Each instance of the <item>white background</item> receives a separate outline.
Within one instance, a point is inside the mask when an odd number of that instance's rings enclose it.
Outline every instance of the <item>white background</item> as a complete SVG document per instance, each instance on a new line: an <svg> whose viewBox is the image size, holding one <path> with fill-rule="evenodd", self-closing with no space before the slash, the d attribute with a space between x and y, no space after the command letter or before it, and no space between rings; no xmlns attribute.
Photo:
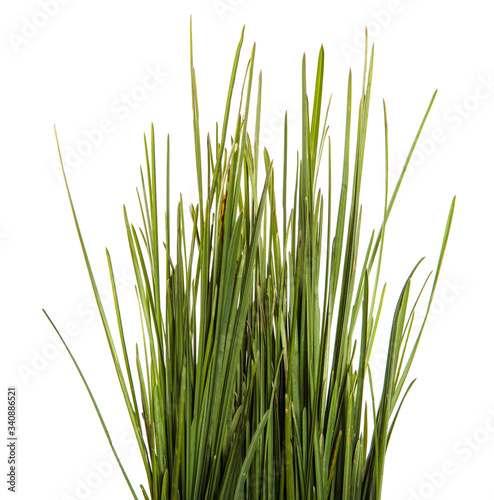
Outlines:
<svg viewBox="0 0 494 500"><path fill-rule="evenodd" d="M388 227L383 279L389 282L381 335L376 342L373 370L378 381L390 316L406 274L420 257L427 256L415 287L435 266L450 200L457 194L456 215L430 321L425 331L411 375L418 379L402 410L387 453L383 500L493 498L494 423L492 303L493 251L492 222L494 75L492 12L484 0L465 2L412 0L333 2L267 2L252 0L209 0L202 2L60 0L3 2L0 15L0 134L0 300L3 401L9 384L18 386L18 499L132 498L114 462L92 405L74 368L40 309L46 308L68 340L92 387L135 487L146 479L136 450L128 434L129 426L102 329L92 307L91 292L63 184L60 180L53 129L56 124L64 156L70 169L69 182L98 282L106 292L109 286L104 250L108 245L117 272L129 339L138 335L135 298L121 207L125 203L137 223L135 187L139 181L138 167L144 160L142 135L154 121L163 181L166 133L170 133L174 207L181 191L187 205L196 200L189 76L189 14L193 14L195 63L198 83L202 143L222 117L233 55L244 23L246 28L240 80L253 42L257 43L256 70L263 69L263 106L262 139L275 161L275 175L281 179L282 137L279 117L288 109L290 121L291 176L299 144L301 55L306 52L309 86L312 90L319 46L324 44L326 59L325 100L334 92L330 117L335 183L341 166L347 74L350 66L354 75L354 107L359 94L363 67L362 30L367 24L376 52L363 198L364 212L363 242L380 222L384 178L382 98L388 106L392 187L434 89L440 89ZM1 470L6 469L6 447L1 446ZM69 152L79 148L82 153L77 163ZM91 133L96 145L85 142L85 133ZM141 93L143 80L154 88ZM2 472L1 497L7 490ZM135 97L126 105L125 94ZM93 132L103 124L104 133Z"/></svg>

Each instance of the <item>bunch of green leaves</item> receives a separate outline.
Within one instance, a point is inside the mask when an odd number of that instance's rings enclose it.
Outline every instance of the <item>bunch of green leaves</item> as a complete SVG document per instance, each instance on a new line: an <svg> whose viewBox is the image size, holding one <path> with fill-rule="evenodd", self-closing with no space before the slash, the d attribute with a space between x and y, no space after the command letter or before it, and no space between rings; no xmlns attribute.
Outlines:
<svg viewBox="0 0 494 500"><path fill-rule="evenodd" d="M145 500L177 499L306 498L340 500L381 499L386 449L402 403L413 382L404 388L431 305L451 225L454 206L452 201L425 316L414 339L410 341L418 298L411 300L411 280L419 261L404 284L392 319L384 381L379 400L375 395L369 361L386 290L379 282L386 225L411 157L436 94L432 97L393 192L388 193L388 126L384 104L385 193L379 231L373 233L358 260L362 214L360 196L373 69L374 51L365 57L364 79L357 114L356 146L351 170L352 77L349 73L343 166L339 193L333 194L331 146L327 123L329 104L322 122L324 51L320 49L312 105L307 94L305 55L302 64L302 148L297 156L295 191L287 194L288 158L288 128L285 114L284 139L282 214L278 216L273 163L267 151L259 151L262 75L258 75L256 107L252 103L255 50L253 46L243 81L241 97L232 132L228 136L233 96L244 32L234 57L223 122L212 139L208 134L205 151L201 145L198 98L191 43L190 62L194 140L199 204L189 206L193 232L185 235L185 210L181 198L176 213L176 249L171 249L170 170L170 141L168 136L166 166L166 214L163 222L159 216L154 129L145 144L146 162L141 171L142 184L138 199L143 222L139 229L129 221L124 207L124 217L135 278L143 338L132 367L124 333L111 259L106 252L115 305L111 312L103 308L64 173L66 186L77 231L114 364L149 484L140 487ZM75 359L63 340L84 382L134 498L136 494L113 445L103 417ZM329 171L329 199L325 207L317 181L321 164ZM119 349L109 325L108 314L117 315ZM338 195L335 231L331 233L332 197ZM371 411L364 400L364 383L368 381L372 396ZM264 170L264 188L258 193L259 169ZM158 230L164 224L164 242ZM253 135L247 132L253 121Z"/></svg>

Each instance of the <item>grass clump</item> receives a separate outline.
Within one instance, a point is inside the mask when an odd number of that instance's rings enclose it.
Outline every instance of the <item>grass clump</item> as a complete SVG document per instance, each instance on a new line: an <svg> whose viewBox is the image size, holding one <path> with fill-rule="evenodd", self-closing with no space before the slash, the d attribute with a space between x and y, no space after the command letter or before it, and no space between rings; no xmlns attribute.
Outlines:
<svg viewBox="0 0 494 500"><path fill-rule="evenodd" d="M171 249L170 170L170 139L167 144L164 234L158 233L163 223L157 209L158 188L154 130L145 142L146 156L139 199L143 225L138 229L123 212L135 277L143 339L133 364L127 347L110 256L107 252L118 332L111 332L85 247L64 172L66 186L80 242L115 367L147 476L147 486L140 485L145 500L181 499L286 499L376 500L381 498L386 450L402 403L412 384L405 384L428 314L411 337L417 301L410 296L414 266L401 290L392 321L383 388L373 387L369 361L386 289L379 281L386 225L412 154L436 94L431 99L395 188L388 193L388 130L385 105L384 112L386 185L380 227L365 246L360 243L361 210L360 195L373 69L374 48L366 59L363 87L357 112L352 111L352 78L349 74L343 168L339 194L331 184L331 144L322 102L324 51L320 49L312 104L307 98L305 55L302 64L302 145L298 155L295 190L287 193L287 119L284 130L282 213L278 215L272 158L259 148L262 79L259 73L256 104L253 97L255 45L252 50L243 81L242 98L233 122L230 115L243 38L243 32L235 54L222 125L217 127L214 140L208 134L204 150L199 133L199 107L191 44L190 62L194 137L199 203L189 207L193 226L190 238L185 235L186 210L181 199L176 212L176 249ZM450 229L454 207L453 198L427 307L429 313ZM84 382L134 498L138 498L112 444L106 424L73 355L62 339ZM320 167L329 169L329 199L326 205L316 183ZM350 133L353 114L357 115L356 149L352 154ZM370 409L364 400L364 383L368 381L373 398ZM331 217L336 217L335 232L330 232ZM264 188L258 192L259 177L264 177ZM334 196L337 213L330 212Z"/></svg>

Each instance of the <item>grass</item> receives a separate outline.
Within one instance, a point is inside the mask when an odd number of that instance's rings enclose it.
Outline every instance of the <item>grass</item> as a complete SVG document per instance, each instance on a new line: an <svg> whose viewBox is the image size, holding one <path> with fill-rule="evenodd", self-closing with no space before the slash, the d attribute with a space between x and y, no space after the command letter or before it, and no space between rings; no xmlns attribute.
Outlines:
<svg viewBox="0 0 494 500"><path fill-rule="evenodd" d="M106 251L115 307L103 308L64 172L65 183L79 239L114 364L147 477L147 485L140 486L143 499L308 499L353 500L381 498L386 450L405 396L412 386L407 380L432 302L450 230L455 200L451 204L424 321L416 325L414 312L427 280L416 297L411 298L411 281L419 260L403 285L392 320L383 387L373 387L369 361L387 287L379 282L387 223L412 154L435 97L434 92L395 187L388 186L388 124L384 106L385 192L379 229L364 246L360 240L362 213L360 197L373 68L374 48L365 57L364 79L358 109L352 110L352 77L349 73L342 182L337 193L331 183L331 142L328 132L328 111L323 108L324 49L320 49L312 103L308 98L305 55L302 62L302 145L298 154L295 191L287 192L288 160L288 129L285 115L282 203L277 205L272 158L259 148L262 75L257 80L257 101L253 103L255 45L246 68L238 112L231 118L232 96L239 65L243 31L235 54L222 125L201 144L198 95L193 61L191 28L190 66L194 139L199 203L189 207L193 233L185 235L186 209L180 199L173 225L170 207L170 141L168 136L166 166L166 214L163 222L158 212L157 162L153 127L145 143L146 164L141 170L142 185L138 197L142 219L140 228L131 223L123 209L142 327L142 343L133 356L126 343L110 254ZM98 406L71 351L62 339L89 393L104 430L134 498L139 498L119 459ZM326 205L316 183L321 166L329 171L329 199ZM354 114L357 120L356 148L352 152L350 132ZM364 401L364 385L370 384L372 406ZM109 315L116 315L118 332L110 330ZM171 249L172 224L176 231L176 248ZM258 192L259 179L264 177L264 188Z"/></svg>

